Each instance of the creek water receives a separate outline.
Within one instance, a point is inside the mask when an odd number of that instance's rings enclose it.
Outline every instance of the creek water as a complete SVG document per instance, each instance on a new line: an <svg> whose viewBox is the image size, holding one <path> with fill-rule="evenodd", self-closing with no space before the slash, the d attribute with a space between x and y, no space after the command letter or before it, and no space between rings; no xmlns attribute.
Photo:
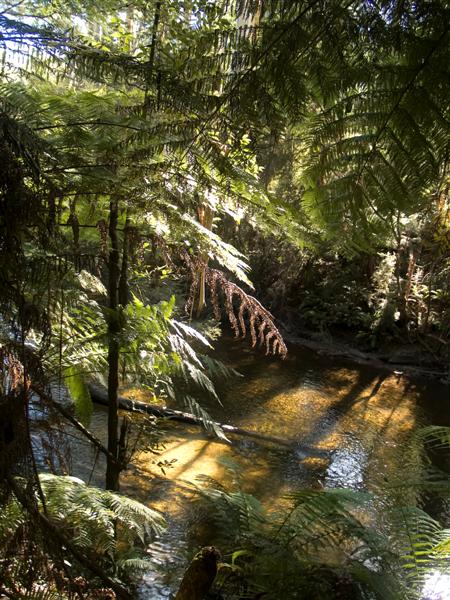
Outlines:
<svg viewBox="0 0 450 600"><path fill-rule="evenodd" d="M279 507L287 493L303 486L322 487L343 487L377 492L384 481L401 475L400 447L408 432L428 423L450 425L450 388L438 383L406 377L341 360L322 357L308 350L292 348L284 361L252 351L243 342L226 340L218 345L219 358L243 375L218 385L221 404L209 400L203 405L215 420L283 438L292 443L288 448L242 436L232 436L230 444L223 443L206 435L200 428L176 424L168 425L163 448L159 455L143 450L137 453L131 466L122 476L122 492L163 512L168 520L168 530L148 549L156 568L144 576L139 589L140 599L157 600L171 597L191 556L201 546L210 543L211 530L196 502L196 488L211 478L225 486L231 486L230 461L238 468L243 491L253 494L269 509ZM75 440L72 448L73 474L102 486L105 465L87 443ZM426 597L435 600L450 600L449 581L434 581ZM106 411L96 407L90 427L99 438L105 439ZM142 401L146 394L135 390L127 393ZM439 511L450 515L449 507L439 505ZM165 461L164 473L157 464Z"/></svg>

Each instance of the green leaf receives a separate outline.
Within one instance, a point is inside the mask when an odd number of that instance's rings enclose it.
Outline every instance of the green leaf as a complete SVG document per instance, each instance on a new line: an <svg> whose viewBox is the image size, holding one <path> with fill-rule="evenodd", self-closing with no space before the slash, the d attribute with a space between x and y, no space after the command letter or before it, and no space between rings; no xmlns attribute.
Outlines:
<svg viewBox="0 0 450 600"><path fill-rule="evenodd" d="M172 315L175 304L175 300L176 300L174 295L172 295L169 301L161 301L159 305L162 314L165 319L170 319Z"/></svg>
<svg viewBox="0 0 450 600"><path fill-rule="evenodd" d="M253 553L247 550L239 550L232 553L232 565L235 565L236 560L240 557L245 556L250 557L248 556L253 556Z"/></svg>
<svg viewBox="0 0 450 600"><path fill-rule="evenodd" d="M89 423L93 410L93 405L91 397L83 376L78 366L74 365L66 368L64 374L64 381L75 407L75 413L78 419L84 423Z"/></svg>

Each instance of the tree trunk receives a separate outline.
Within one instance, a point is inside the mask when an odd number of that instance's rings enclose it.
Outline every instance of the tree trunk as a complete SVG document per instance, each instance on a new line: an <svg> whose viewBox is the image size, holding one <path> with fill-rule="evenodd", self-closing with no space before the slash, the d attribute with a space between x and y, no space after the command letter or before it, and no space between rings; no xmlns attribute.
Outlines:
<svg viewBox="0 0 450 600"><path fill-rule="evenodd" d="M158 34L158 30L161 14L161 0L158 0L155 5L155 9L150 46L149 59L147 64L146 81L146 85L144 101L144 116L148 115L150 99L149 93L153 75L155 59Z"/></svg>
<svg viewBox="0 0 450 600"><path fill-rule="evenodd" d="M134 7L128 4L126 12L126 26L127 32L129 36L129 39L127 43L127 52L132 53L134 49L134 39L135 41L134 32Z"/></svg>
<svg viewBox="0 0 450 600"><path fill-rule="evenodd" d="M208 263L208 256L206 253L202 253L200 257L200 266L198 274L198 287L197 285L198 295L193 308L197 318L200 316L206 304L206 267ZM199 222L207 229L212 230L214 212L209 204L202 204L197 208Z"/></svg>
<svg viewBox="0 0 450 600"><path fill-rule="evenodd" d="M118 303L124 307L128 304L129 300L128 270L129 243L130 231L130 223L128 215L127 216L125 222L123 239L122 260L120 276L118 287Z"/></svg>
<svg viewBox="0 0 450 600"><path fill-rule="evenodd" d="M108 333L108 450L106 476L106 489L117 491L119 487L119 481L120 469L118 463L118 398L119 376L119 343L118 336L119 332L118 307L119 259L119 253L117 232L118 214L118 200L111 200L110 208L109 234L111 245L109 256L109 282L108 286L109 300Z"/></svg>

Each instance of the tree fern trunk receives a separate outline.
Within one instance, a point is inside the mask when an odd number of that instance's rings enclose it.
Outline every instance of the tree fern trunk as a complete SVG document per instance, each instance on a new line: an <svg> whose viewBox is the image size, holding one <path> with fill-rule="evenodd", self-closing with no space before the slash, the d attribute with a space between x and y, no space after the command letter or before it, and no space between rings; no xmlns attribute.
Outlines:
<svg viewBox="0 0 450 600"><path fill-rule="evenodd" d="M217 573L218 562L220 559L220 555L216 548L212 547L204 547L194 558L185 573L177 594L174 600L203 600L210 589L213 583Z"/></svg>

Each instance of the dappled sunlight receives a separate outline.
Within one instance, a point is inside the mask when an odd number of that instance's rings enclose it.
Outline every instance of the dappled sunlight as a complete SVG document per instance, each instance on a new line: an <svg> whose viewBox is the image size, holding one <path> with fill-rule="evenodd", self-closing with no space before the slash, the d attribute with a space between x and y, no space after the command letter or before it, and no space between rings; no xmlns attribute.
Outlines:
<svg viewBox="0 0 450 600"><path fill-rule="evenodd" d="M262 406L255 407L244 413L239 420L239 426L256 429L268 434L281 435L289 439L301 441L304 434L314 427L314 421L319 418L319 414L325 414L329 405L328 399L320 393L293 387L280 393L276 393L268 398ZM255 390L255 396L259 391Z"/></svg>
<svg viewBox="0 0 450 600"><path fill-rule="evenodd" d="M156 396L152 393L149 389L132 386L123 386L120 391L120 395L128 399L143 402L154 404L160 406L164 406L165 404L164 399Z"/></svg>
<svg viewBox="0 0 450 600"><path fill-rule="evenodd" d="M245 474L242 481L242 488L249 493L255 493L261 484L269 484L269 488L273 488L272 464L259 452L241 453L238 446L231 446L213 439L206 439L201 431L188 431L179 427L179 431L164 443L164 448L157 457L152 452L140 452L134 459L135 466L124 477L124 486L131 487L137 483L142 490L141 480L145 480L150 491L147 500L152 500L152 506L162 510L168 510L173 515L177 502L174 497L180 493L190 495L195 494L196 486L201 487L211 481L215 481L222 485L229 486L232 481L226 465L227 460L235 464L239 472Z"/></svg>
<svg viewBox="0 0 450 600"><path fill-rule="evenodd" d="M204 473L211 477L217 477L219 469L215 457L218 451L223 452L223 445L219 443L209 440L200 438L194 435L191 439L187 439L183 436L181 444L179 438L165 443L165 448L158 457L158 461L162 463L166 461L171 465L166 470L165 476L169 479L184 479L188 481L194 481L198 475ZM138 464L145 463L147 453L142 453L137 458ZM151 473L161 469L155 465L151 465ZM150 459L154 460L154 456L150 455Z"/></svg>
<svg viewBox="0 0 450 600"><path fill-rule="evenodd" d="M169 523L168 531L148 548L157 565L175 555L174 570L185 563L185 556L214 539L215 531L205 506L197 501L202 488L217 484L228 490L239 489L258 498L268 512L278 513L289 506L289 494L305 486L317 489L345 487L357 490L383 490L382 504L390 502L385 482L393 481L403 473L399 449L408 434L422 423L421 399L424 395L424 387L397 375L323 359L308 353L297 353L287 361L282 362L234 350L234 358L245 357L238 369L246 375L220 387L222 406L206 397L201 403L216 421L282 439L287 445L240 435L230 435L230 444L208 436L201 427L165 421L163 427L166 431L161 448L157 452L142 450L135 455L133 462L121 477L121 491L164 513ZM81 444L77 449L75 473L101 486L105 461ZM432 575L424 589L424 600L448 599L441 589L443 580ZM90 426L102 440L106 429L106 412L97 408ZM154 402L148 391L129 388L122 393L132 399ZM372 523L373 516L362 507L355 513L362 522ZM143 585L153 594L156 585L150 572Z"/></svg>
<svg viewBox="0 0 450 600"><path fill-rule="evenodd" d="M206 399L204 405L214 419L270 436L276 436L292 443L292 450L269 443L263 444L241 436L231 436L231 445L207 437L200 428L171 424L162 451L158 454L142 451L135 457L134 464L123 476L123 489L135 496L134 487L139 488L145 501L154 501L174 512L179 502L174 500L181 484L187 486L183 493L192 494L200 475L228 486L231 478L222 461L232 459L242 473L242 488L274 506L281 496L302 485L344 486L358 488L370 485L372 476L370 465L382 466L386 474L398 468L394 450L401 437L417 425L421 413L416 404L419 393L405 378L371 369L332 362L308 353L297 352L288 361L282 362L255 356L248 352L238 352L234 349L234 359L244 357L239 369L245 374L245 378L237 378L224 388L221 397L223 406ZM130 388L122 392L129 397L143 401L153 401L148 391Z"/></svg>
<svg viewBox="0 0 450 600"><path fill-rule="evenodd" d="M173 516L179 509L180 501L174 499L180 494L179 485L188 486L180 493L193 495L196 486L212 479L229 488L231 476L223 464L223 459L232 459L243 474L241 481L242 489L259 497L268 509L274 510L286 494L302 485L333 487L343 486L358 489L371 486L372 477L377 483L380 467L386 475L399 468L395 451L398 440L416 426L419 413L417 406L417 393L411 384L395 374L381 373L368 369L326 364L327 369L311 371L310 364L298 360L282 363L254 358L246 363L252 370L252 376L236 380L222 396L224 408L208 402L208 409L217 420L293 441L292 452L283 449L266 447L238 436L232 436L232 446L204 438L202 430L177 426L156 462L153 454L141 452L135 461L140 470L156 489L164 490L163 494L153 493L149 495L161 510L167 509ZM163 474L157 465L158 461L172 463ZM314 455L314 451L325 451L324 456ZM138 399L134 389L131 394ZM139 399L147 397L144 392Z"/></svg>

